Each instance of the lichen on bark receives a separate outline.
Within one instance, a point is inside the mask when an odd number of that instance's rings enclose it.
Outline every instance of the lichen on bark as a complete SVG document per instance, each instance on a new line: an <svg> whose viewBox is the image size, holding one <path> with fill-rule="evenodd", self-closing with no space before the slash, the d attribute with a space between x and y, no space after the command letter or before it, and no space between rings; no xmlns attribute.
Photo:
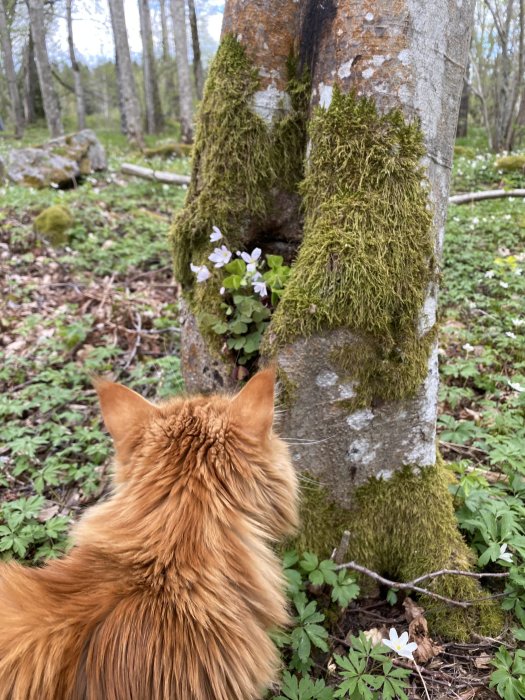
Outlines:
<svg viewBox="0 0 525 700"><path fill-rule="evenodd" d="M311 147L305 179L300 186L305 214L304 238L288 284L274 316L264 346L264 353L272 355L298 338L338 328L347 328L361 337L347 358L347 349L338 350L340 364L356 382L357 394L353 408L369 404L373 398L393 399L413 395L426 376L429 353L435 337L432 332L420 333L418 322L429 287L435 276L434 246L428 184L420 162L425 150L418 122L406 122L399 109L380 115L372 101L351 93L344 95L336 88L329 108L318 107L310 123Z"/></svg>
<svg viewBox="0 0 525 700"><path fill-rule="evenodd" d="M308 476L302 481L302 522L298 545L304 549L313 549L323 555L329 556L346 528L351 534L347 561L352 560L393 580L402 582L412 580L421 575L442 569L472 570L473 555L457 528L451 496L448 489L454 478L438 457L436 465L421 469L408 466L395 472L390 479L372 479L356 491L354 504L347 510L329 498L327 491L314 479ZM432 632L450 639L465 641L472 632L493 636L501 631L503 620L502 612L495 601L485 601L466 609L455 607L424 595L420 601L425 608ZM420 584L436 593L458 601L476 600L487 596L474 578L448 575ZM363 579L363 585L369 584L369 579Z"/></svg>

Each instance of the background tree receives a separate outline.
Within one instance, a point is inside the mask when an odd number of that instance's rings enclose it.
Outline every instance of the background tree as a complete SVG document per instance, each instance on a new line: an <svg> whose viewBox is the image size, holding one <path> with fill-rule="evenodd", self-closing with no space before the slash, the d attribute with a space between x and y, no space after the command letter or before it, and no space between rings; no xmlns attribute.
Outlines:
<svg viewBox="0 0 525 700"><path fill-rule="evenodd" d="M119 96L121 104L122 125L131 144L140 148L143 144L143 132L141 124L140 105L138 99L129 48L123 2L122 0L108 0L114 39L119 90Z"/></svg>
<svg viewBox="0 0 525 700"><path fill-rule="evenodd" d="M188 53L186 29L186 23L185 0L171 0L171 8L176 55L179 96L179 117L181 129L181 138L184 143L191 143L193 139L193 127L192 123L193 107L192 101L193 101L188 57Z"/></svg>
<svg viewBox="0 0 525 700"><path fill-rule="evenodd" d="M345 527L352 532L349 556L374 569L405 580L436 568L468 568L471 555L458 532L445 473L435 449L438 377L436 335L437 268L442 246L453 144L473 14L473 3L442 0L436 5L421 2L327 3L265 0L254 5L231 0L225 6L222 43L208 77L195 144L192 182L185 210L176 218L173 233L176 272L191 310L183 319L183 367L189 389L206 389L231 381L231 368L209 332L202 335L197 326L203 312L219 308L219 277L197 286L189 264L204 264L211 249L209 237L213 224L219 227L230 250L259 247L293 261L290 279L264 338L263 355L276 359L285 393L284 432L294 439L293 457L310 484L304 490L303 543L328 553ZM467 615L427 603L435 624L450 636L464 635ZM434 583L435 590L464 599L479 597L477 583L445 577ZM484 604L472 618L478 629L494 629L493 607ZM303 156L309 153L303 174ZM295 47L295 61L288 60Z"/></svg>
<svg viewBox="0 0 525 700"><path fill-rule="evenodd" d="M200 47L198 27L197 17L194 0L188 0L188 7L192 41L193 63L193 68L197 99L201 100L203 93L203 72Z"/></svg>
<svg viewBox="0 0 525 700"><path fill-rule="evenodd" d="M76 102L77 122L77 126L79 130L85 129L86 125L86 114L84 94L82 83L80 67L76 59L73 36L72 4L72 0L66 0L66 13L68 33L68 46L71 65L74 81L74 89Z"/></svg>
<svg viewBox="0 0 525 700"><path fill-rule="evenodd" d="M166 5L166 0L160 0L161 43L162 51L161 77L163 81L165 104L165 112L175 115L178 114L178 93L175 86L174 76L175 68L170 53L170 36L168 28L168 15Z"/></svg>
<svg viewBox="0 0 525 700"><path fill-rule="evenodd" d="M6 78L15 133L16 138L22 138L24 129L24 118L16 73L14 65L11 41L7 14L5 8L4 0L0 0L0 45L2 53Z"/></svg>
<svg viewBox="0 0 525 700"><path fill-rule="evenodd" d="M42 0L27 0L31 33L34 49L34 54L47 124L51 135L55 137L63 134L63 129L58 98L54 85L47 49L45 34L44 7Z"/></svg>
<svg viewBox="0 0 525 700"><path fill-rule="evenodd" d="M148 0L138 0L140 23L140 27L143 50L142 59L145 105L147 133L158 133L162 128L163 122L154 51L149 2Z"/></svg>

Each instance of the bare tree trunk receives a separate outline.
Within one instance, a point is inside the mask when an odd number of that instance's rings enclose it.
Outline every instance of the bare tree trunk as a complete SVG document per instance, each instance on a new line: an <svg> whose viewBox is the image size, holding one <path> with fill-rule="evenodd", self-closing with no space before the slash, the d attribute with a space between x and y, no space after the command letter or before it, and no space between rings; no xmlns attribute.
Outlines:
<svg viewBox="0 0 525 700"><path fill-rule="evenodd" d="M86 128L86 118L84 93L82 85L80 67L76 59L73 37L72 8L72 0L66 0L66 10L68 33L68 43L70 59L74 78L74 87L76 103L77 119L77 126L80 131Z"/></svg>
<svg viewBox="0 0 525 700"><path fill-rule="evenodd" d="M129 48L124 10L123 0L108 0L111 17L117 61L117 74L119 85L119 93L121 100L121 112L125 121L126 134L130 143L138 148L142 148L144 144L140 112L140 107L137 95L135 82Z"/></svg>
<svg viewBox="0 0 525 700"><path fill-rule="evenodd" d="M153 46L153 38L151 24L151 20L148 0L138 0L140 23L140 27L143 50L143 74L147 133L157 133L162 129L163 123L154 53Z"/></svg>
<svg viewBox="0 0 525 700"><path fill-rule="evenodd" d="M198 31L197 17L196 13L194 0L188 0L188 7L192 41L193 57L193 69L196 89L197 99L201 100L203 93L203 72Z"/></svg>
<svg viewBox="0 0 525 700"><path fill-rule="evenodd" d="M7 82L15 134L15 138L22 138L24 129L24 117L13 59L11 42L7 17L3 0L0 0L0 46L2 51Z"/></svg>
<svg viewBox="0 0 525 700"><path fill-rule="evenodd" d="M179 110L176 90L174 81L171 56L169 46L169 37L167 16L166 7L166 0L160 0L161 36L162 34L162 72L165 97L165 104L169 106L167 111L176 116Z"/></svg>
<svg viewBox="0 0 525 700"><path fill-rule="evenodd" d="M456 137L466 137L468 133L468 120L469 112L470 90L470 82L469 77L470 69L470 65L467 65L466 73L463 82L463 87L461 96L457 130Z"/></svg>
<svg viewBox="0 0 525 700"><path fill-rule="evenodd" d="M181 129L181 140L185 143L191 143L193 139L193 102L188 57L186 25L185 0L171 0L171 7L176 53L179 95L179 108L180 112L179 116Z"/></svg>
<svg viewBox="0 0 525 700"><path fill-rule="evenodd" d="M53 80L47 50L45 38L44 9L43 0L27 0L31 31L34 47L35 57L40 87L42 95L47 124L52 137L63 135L63 127L60 112L60 106L57 94L54 88Z"/></svg>

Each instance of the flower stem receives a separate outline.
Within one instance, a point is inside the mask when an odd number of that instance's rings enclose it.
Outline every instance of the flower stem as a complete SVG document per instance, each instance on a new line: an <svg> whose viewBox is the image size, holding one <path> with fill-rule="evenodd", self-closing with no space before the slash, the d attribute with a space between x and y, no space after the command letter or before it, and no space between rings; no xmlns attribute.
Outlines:
<svg viewBox="0 0 525 700"><path fill-rule="evenodd" d="M418 665L414 659L413 663L422 683L427 700L430 700L430 698L427 687Z"/></svg>

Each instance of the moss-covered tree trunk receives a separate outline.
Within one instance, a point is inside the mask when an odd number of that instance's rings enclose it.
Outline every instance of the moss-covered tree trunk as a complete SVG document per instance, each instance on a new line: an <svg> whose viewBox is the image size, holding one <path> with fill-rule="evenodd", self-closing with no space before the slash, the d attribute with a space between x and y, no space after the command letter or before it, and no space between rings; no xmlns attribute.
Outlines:
<svg viewBox="0 0 525 700"><path fill-rule="evenodd" d="M188 388L206 390L231 383L231 359L199 332L198 313L217 303L219 282L196 286L189 263L204 263L213 246L208 237L213 225L220 226L231 249L259 244L267 253L283 253L293 261L290 279L264 339L262 354L277 360L286 409L281 426L292 440L296 466L311 478L305 480L302 539L305 545L326 551L337 544L343 528L352 533L350 556L378 571L405 580L437 568L466 568L472 558L456 527L446 472L436 453L437 370L436 317L438 278L455 130L473 12L473 0L395 0L260 1L256 3L226 2L223 40L206 85L195 149L192 183L185 210L177 217L174 228L175 267L187 302L183 340L183 364ZM474 620L478 630L496 624L491 606L483 605L467 615L428 603L442 631L461 638ZM443 594L467 600L480 595L475 581L443 577L434 584ZM311 88L309 104L300 98L308 81Z"/></svg>

